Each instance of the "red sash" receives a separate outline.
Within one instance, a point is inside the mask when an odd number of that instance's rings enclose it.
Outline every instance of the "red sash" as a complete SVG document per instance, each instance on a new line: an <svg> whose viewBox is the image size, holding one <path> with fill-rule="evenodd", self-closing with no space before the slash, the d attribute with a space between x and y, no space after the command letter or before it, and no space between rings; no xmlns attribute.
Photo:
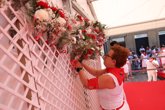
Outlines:
<svg viewBox="0 0 165 110"><path fill-rule="evenodd" d="M107 73L111 73L117 78L119 85L123 84L121 83L124 82L124 69L122 68L107 68L106 71L107 69Z"/></svg>

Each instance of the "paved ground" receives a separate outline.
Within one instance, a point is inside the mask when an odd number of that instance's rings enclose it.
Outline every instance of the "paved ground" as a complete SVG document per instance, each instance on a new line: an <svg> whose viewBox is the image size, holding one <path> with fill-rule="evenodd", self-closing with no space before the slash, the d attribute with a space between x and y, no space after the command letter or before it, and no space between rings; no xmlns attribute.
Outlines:
<svg viewBox="0 0 165 110"><path fill-rule="evenodd" d="M147 74L145 73L135 72L137 73L133 73L131 78L130 76L127 81L128 82L140 82L147 81ZM165 80L165 79L162 79L158 78L158 80Z"/></svg>
<svg viewBox="0 0 165 110"><path fill-rule="evenodd" d="M128 82L138 82L147 81L147 74L146 73L142 73L138 72L139 73L133 73L131 77L130 75L127 81Z"/></svg>

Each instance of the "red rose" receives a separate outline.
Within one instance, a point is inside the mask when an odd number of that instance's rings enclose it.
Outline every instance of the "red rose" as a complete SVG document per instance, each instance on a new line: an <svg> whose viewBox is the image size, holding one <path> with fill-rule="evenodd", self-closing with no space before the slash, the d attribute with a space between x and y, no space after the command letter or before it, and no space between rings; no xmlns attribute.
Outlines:
<svg viewBox="0 0 165 110"><path fill-rule="evenodd" d="M84 18L84 21L88 22L90 20L88 18Z"/></svg>
<svg viewBox="0 0 165 110"><path fill-rule="evenodd" d="M71 25L67 25L67 29L71 31L72 30L72 26Z"/></svg>
<svg viewBox="0 0 165 110"><path fill-rule="evenodd" d="M57 8L56 7L52 7L50 8L54 11L57 11Z"/></svg>
<svg viewBox="0 0 165 110"><path fill-rule="evenodd" d="M94 29L95 32L98 33L101 31L98 29Z"/></svg>
<svg viewBox="0 0 165 110"><path fill-rule="evenodd" d="M88 34L86 35L94 40L96 39L96 36L93 34Z"/></svg>
<svg viewBox="0 0 165 110"><path fill-rule="evenodd" d="M65 18L65 15L63 11L62 10L58 10L58 15L59 13L60 17Z"/></svg>
<svg viewBox="0 0 165 110"><path fill-rule="evenodd" d="M88 59L88 54L86 54L82 57L85 59Z"/></svg>
<svg viewBox="0 0 165 110"><path fill-rule="evenodd" d="M37 6L40 6L44 8L49 8L49 6L46 2L40 1L38 3L37 1Z"/></svg>
<svg viewBox="0 0 165 110"><path fill-rule="evenodd" d="M84 28L84 30L82 30L82 33L86 33L87 32Z"/></svg>
<svg viewBox="0 0 165 110"><path fill-rule="evenodd" d="M83 17L79 15L77 15L77 18L82 22L83 21Z"/></svg>
<svg viewBox="0 0 165 110"><path fill-rule="evenodd" d="M49 41L47 39L46 42L45 40L46 44L48 44L49 46Z"/></svg>
<svg viewBox="0 0 165 110"><path fill-rule="evenodd" d="M77 62L78 62L78 61L74 59L75 60L72 60L70 61L72 66L75 67Z"/></svg>
<svg viewBox="0 0 165 110"><path fill-rule="evenodd" d="M39 36L36 36L34 37L37 42L39 40L41 36L37 35Z"/></svg>
<svg viewBox="0 0 165 110"><path fill-rule="evenodd" d="M88 49L87 51L87 55L88 54L92 55L94 52L94 50L92 49Z"/></svg>

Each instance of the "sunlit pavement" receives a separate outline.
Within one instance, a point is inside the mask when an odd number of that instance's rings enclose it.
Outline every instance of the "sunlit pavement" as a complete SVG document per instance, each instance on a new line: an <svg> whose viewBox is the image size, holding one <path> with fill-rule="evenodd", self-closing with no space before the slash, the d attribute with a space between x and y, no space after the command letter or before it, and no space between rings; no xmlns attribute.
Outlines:
<svg viewBox="0 0 165 110"><path fill-rule="evenodd" d="M127 81L125 82L140 82L147 81L147 73L135 72L137 73L133 73L132 76L129 76ZM158 80L165 80L165 79L164 79L160 78L162 79L158 78Z"/></svg>

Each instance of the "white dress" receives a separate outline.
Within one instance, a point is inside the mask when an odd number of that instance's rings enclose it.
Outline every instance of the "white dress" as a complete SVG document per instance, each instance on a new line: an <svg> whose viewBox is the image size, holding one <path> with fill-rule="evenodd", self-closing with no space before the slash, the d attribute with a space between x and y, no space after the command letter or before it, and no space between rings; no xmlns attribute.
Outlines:
<svg viewBox="0 0 165 110"><path fill-rule="evenodd" d="M142 61L142 67L146 67L146 64L148 56L142 53L141 55Z"/></svg>
<svg viewBox="0 0 165 110"><path fill-rule="evenodd" d="M122 68L124 68L124 72L128 74L129 76L129 65L130 63L128 59L126 63Z"/></svg>

